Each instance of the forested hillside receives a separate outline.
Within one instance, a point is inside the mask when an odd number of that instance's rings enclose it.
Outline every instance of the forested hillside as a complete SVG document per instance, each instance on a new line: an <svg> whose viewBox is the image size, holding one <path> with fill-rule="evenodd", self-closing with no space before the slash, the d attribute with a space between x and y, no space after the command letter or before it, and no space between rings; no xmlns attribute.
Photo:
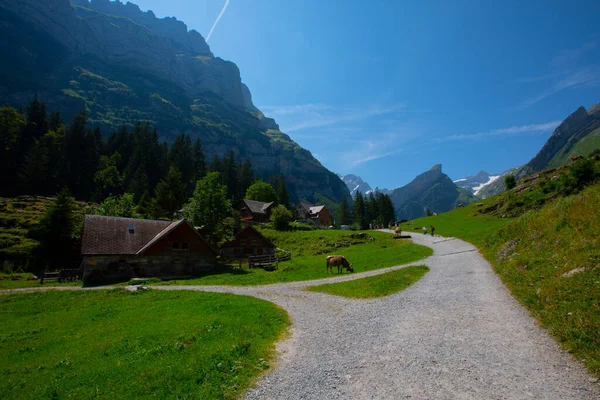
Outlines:
<svg viewBox="0 0 600 400"><path fill-rule="evenodd" d="M208 172L219 172L221 183L227 187L227 196L234 201L243 198L246 191L256 178L250 161L237 158L232 151L221 158L215 155L211 160L206 160L200 139L191 140L190 135L179 134L170 145L160 140L157 131L148 123L138 123L131 128L123 127L104 138L100 130L88 128L86 111L77 114L67 126L58 112L48 113L45 105L36 99L30 103L24 114L9 106L0 107L0 196L33 195L54 195L61 187L67 187L78 200L101 202L106 198L127 192L133 194L135 203L143 206L152 202L156 208L144 214L150 217L167 217L180 208L193 191L196 182ZM279 184L280 175L276 175L275 184Z"/></svg>
<svg viewBox="0 0 600 400"><path fill-rule="evenodd" d="M142 12L136 5L104 0L78 0L71 3L67 0L28 0L18 1L0 0L0 35L11 40L0 41L0 52L11 55L0 63L0 103L25 108L35 95L47 105L49 110L58 111L69 121L85 109L87 125L105 138L113 131L126 127L130 132L138 123L148 121L159 142L174 142L179 135L186 134L192 143L200 138L205 156L210 160L215 156L229 157L231 151L235 160L250 160L257 175L267 181L271 175L283 175L293 201L302 200L315 201L318 195L338 204L343 197L351 198L343 182L288 136L280 131L274 120L266 117L253 105L250 92L241 80L240 71L234 63L215 57L200 34L174 18L157 19L152 12ZM156 179L151 172L148 178L152 186ZM134 171L129 170L128 179L133 178Z"/></svg>

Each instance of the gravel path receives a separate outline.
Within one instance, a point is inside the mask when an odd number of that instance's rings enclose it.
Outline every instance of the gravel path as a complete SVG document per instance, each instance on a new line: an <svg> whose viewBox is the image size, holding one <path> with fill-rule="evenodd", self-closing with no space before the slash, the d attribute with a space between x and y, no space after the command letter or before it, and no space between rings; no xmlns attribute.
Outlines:
<svg viewBox="0 0 600 400"><path fill-rule="evenodd" d="M250 287L202 286L167 286L154 288L164 290L199 290L250 295L273 302L286 309L292 320L291 335L278 345L280 356L277 365L245 395L247 399L554 399L600 399L600 387L582 365L565 353L510 295L492 269L472 245L457 239L412 234L414 242L434 248L434 255L413 265L427 264L431 270L419 282L399 293L376 300L353 300L324 294L301 291L304 287L327 282L354 279L386 272L400 267L347 275L315 281Z"/></svg>
<svg viewBox="0 0 600 400"><path fill-rule="evenodd" d="M600 399L600 387L586 370L559 347L511 296L474 246L460 240L413 234L413 242L434 248L434 255L417 264L426 264L432 269L418 282L402 292L376 300L352 300L324 294L301 291L304 287L322 282L301 282L254 287L161 287L166 290L191 289L251 295L276 303L288 311L292 320L291 337L279 344L280 358L277 366L246 394L247 399L559 399ZM352 279L390 271L388 269L323 280L327 281Z"/></svg>

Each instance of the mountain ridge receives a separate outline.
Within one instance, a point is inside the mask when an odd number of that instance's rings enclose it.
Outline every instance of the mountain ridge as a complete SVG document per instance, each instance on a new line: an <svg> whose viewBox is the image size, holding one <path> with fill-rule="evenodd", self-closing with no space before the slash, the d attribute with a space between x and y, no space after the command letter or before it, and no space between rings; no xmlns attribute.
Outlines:
<svg viewBox="0 0 600 400"><path fill-rule="evenodd" d="M545 169L559 166L569 161L570 157L579 155L586 156L596 149L600 149L600 102L586 110L583 106L579 107L559 124L550 137L535 156L527 164L512 168L502 173L498 179L481 190L480 195L487 197L505 191L503 176L514 175L517 180Z"/></svg>
<svg viewBox="0 0 600 400"><path fill-rule="evenodd" d="M317 193L338 203L349 194L345 184L304 149L281 131L273 119L265 117L253 104L249 89L242 83L239 70L234 63L215 57L201 35L194 31L188 31L184 23L174 18L157 19L152 11L142 12L136 5L104 0L74 0L72 5L68 0L23 0L19 2L0 0L0 34L16 39L0 43L0 50L12 56L0 65L0 102L23 108L35 97L46 103L48 109L58 110L68 119L84 108L91 126L98 126L105 136L124 125L130 127L139 121L149 121L158 130L161 140L169 141L182 132L200 138L207 158L233 152L238 159L249 159L261 178L283 173L293 199L312 201Z"/></svg>

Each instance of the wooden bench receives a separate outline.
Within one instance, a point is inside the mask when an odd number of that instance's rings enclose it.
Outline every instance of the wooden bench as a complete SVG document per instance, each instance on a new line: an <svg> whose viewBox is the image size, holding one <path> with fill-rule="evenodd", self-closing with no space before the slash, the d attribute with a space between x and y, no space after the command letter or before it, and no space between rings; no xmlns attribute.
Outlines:
<svg viewBox="0 0 600 400"><path fill-rule="evenodd" d="M40 284L42 284L46 281L58 280L60 282L75 281L81 279L81 273L79 269L61 269L60 271L54 272L44 272L40 279Z"/></svg>
<svg viewBox="0 0 600 400"><path fill-rule="evenodd" d="M45 272L42 275L41 279L40 277L40 284L43 284L45 280L46 281L55 280L59 280L60 274L60 272Z"/></svg>

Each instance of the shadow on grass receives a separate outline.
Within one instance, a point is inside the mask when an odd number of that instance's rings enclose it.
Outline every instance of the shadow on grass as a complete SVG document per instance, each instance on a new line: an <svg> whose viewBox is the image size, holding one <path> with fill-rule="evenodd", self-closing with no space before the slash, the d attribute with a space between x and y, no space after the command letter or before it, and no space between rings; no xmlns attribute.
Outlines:
<svg viewBox="0 0 600 400"><path fill-rule="evenodd" d="M120 286L131 285L135 285L156 284L162 282L179 281L186 282L184 281L199 279L211 276L227 275L240 276L251 274L253 271L227 266L219 266L213 270L187 276L149 277L132 278L130 277L121 277L100 279L96 280L83 282L82 287L89 288L116 285Z"/></svg>

